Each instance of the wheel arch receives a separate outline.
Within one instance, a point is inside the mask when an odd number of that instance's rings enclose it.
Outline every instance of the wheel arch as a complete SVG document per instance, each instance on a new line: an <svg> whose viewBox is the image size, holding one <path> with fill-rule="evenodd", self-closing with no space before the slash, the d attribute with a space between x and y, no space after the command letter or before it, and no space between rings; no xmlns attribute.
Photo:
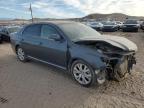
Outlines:
<svg viewBox="0 0 144 108"><path fill-rule="evenodd" d="M105 68L106 66L106 64L104 62L103 63L99 57L94 57L96 58L92 57L84 57L86 58L82 57L73 57L73 59L72 57L68 63L68 67L67 65L69 73L73 62L77 60L80 60L85 62L91 66L94 70L97 69Z"/></svg>
<svg viewBox="0 0 144 108"><path fill-rule="evenodd" d="M78 57L74 57L76 58L71 58L68 63L68 71L70 72L72 64L76 61L79 60L83 61L90 65L92 65L90 63L83 59Z"/></svg>
<svg viewBox="0 0 144 108"><path fill-rule="evenodd" d="M17 48L21 45L17 44L15 47L15 51L17 54Z"/></svg>

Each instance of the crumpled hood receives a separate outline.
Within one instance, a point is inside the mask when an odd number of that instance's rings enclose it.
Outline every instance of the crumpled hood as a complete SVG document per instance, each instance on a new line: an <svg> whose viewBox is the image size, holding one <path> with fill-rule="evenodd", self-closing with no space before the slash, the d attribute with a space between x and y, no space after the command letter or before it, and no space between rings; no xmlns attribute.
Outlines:
<svg viewBox="0 0 144 108"><path fill-rule="evenodd" d="M83 40L92 40L92 41L96 40L100 41L104 41L112 45L120 48L126 51L137 51L138 50L137 45L133 42L123 37L115 36L106 35L102 35L100 36L95 38L89 39L91 38L86 38Z"/></svg>

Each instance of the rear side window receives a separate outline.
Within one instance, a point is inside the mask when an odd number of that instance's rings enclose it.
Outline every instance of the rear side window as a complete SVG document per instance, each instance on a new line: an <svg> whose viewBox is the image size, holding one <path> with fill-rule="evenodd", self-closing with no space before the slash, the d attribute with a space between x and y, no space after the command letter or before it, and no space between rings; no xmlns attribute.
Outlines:
<svg viewBox="0 0 144 108"><path fill-rule="evenodd" d="M49 36L54 35L59 33L57 32L56 29L49 25L42 25L41 33L41 37L44 38L49 39Z"/></svg>
<svg viewBox="0 0 144 108"><path fill-rule="evenodd" d="M36 36L40 36L41 30L41 25L39 24L35 24L37 25L31 25L25 28L24 32L23 30L23 35Z"/></svg>

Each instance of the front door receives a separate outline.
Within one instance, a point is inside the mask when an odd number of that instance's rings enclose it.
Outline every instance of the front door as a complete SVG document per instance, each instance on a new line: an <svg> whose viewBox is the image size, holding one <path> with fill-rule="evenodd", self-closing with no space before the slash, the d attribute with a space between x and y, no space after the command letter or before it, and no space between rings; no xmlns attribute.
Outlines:
<svg viewBox="0 0 144 108"><path fill-rule="evenodd" d="M43 24L41 30L41 37L40 42L41 40L41 57L40 59L59 66L66 67L67 55L67 42L60 34L57 30L57 29L52 26L47 24ZM60 36L60 40L56 40L49 38L52 36L53 36L56 35Z"/></svg>

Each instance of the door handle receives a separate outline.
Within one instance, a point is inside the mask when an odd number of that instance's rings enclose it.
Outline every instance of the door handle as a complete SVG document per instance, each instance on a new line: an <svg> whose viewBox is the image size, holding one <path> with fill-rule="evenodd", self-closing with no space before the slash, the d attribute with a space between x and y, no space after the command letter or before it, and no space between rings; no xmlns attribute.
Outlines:
<svg viewBox="0 0 144 108"><path fill-rule="evenodd" d="M21 41L24 41L24 39L21 39Z"/></svg>
<svg viewBox="0 0 144 108"><path fill-rule="evenodd" d="M40 42L39 45L42 45L44 43Z"/></svg>

